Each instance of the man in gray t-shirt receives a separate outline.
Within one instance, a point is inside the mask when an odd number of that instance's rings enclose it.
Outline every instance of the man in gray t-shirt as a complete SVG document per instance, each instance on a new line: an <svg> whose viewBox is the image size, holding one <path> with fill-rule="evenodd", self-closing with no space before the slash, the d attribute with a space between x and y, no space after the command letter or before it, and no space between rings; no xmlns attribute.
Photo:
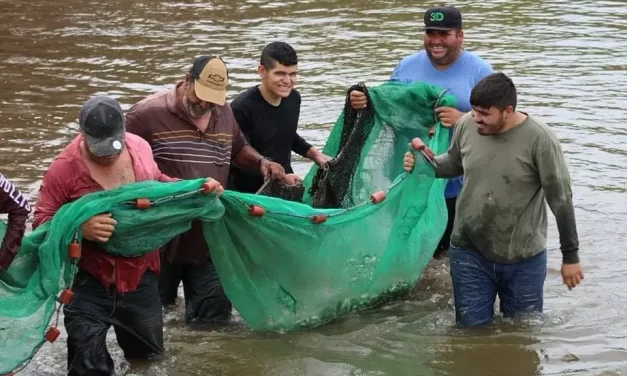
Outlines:
<svg viewBox="0 0 627 376"><path fill-rule="evenodd" d="M516 110L517 93L513 82L504 73L494 73L481 80L472 90L470 100L472 111L457 122L455 135L447 153L436 157L419 139L414 139L413 146L434 162L437 178L450 178L463 175L465 182L457 202L457 213L451 238L450 261L457 322L465 326L481 325L491 321L494 313L493 304L498 293L501 302L500 309L504 316L510 317L522 312L541 312L543 307L543 288L547 267L546 247L547 233L547 215L545 199L555 217L559 233L563 263L561 270L563 281L571 290L584 278L578 256L578 239L572 197L570 177L558 139L552 129L538 118ZM407 153L404 160L405 169L410 172L416 161L411 153Z"/></svg>

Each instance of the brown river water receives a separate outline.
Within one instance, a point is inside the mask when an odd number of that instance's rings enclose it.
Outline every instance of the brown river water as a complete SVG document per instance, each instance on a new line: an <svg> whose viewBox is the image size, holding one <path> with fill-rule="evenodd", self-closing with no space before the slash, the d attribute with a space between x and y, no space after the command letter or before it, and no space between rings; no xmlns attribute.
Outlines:
<svg viewBox="0 0 627 376"><path fill-rule="evenodd" d="M130 375L616 375L627 374L627 292L625 288L627 220L627 8L626 0L472 1L464 0L454 3L465 13L466 47L489 60L495 68L512 76L519 89L519 108L542 117L554 127L563 144L571 171L585 280L572 292L561 284L559 243L554 221L550 216L549 271L545 287L545 315L515 323L497 318L495 325L479 330L455 329L447 262L432 262L411 297L374 310L347 315L325 326L310 331L282 334L252 332L241 321L220 330L190 330L181 323L182 307L166 314L166 356L162 362L148 365L126 363L110 332L109 343L119 374ZM229 97L256 83L256 67L262 46L275 39L292 43L299 53L302 135L318 146L323 146L329 130L342 109L347 87L360 81L372 86L385 81L400 58L422 48L420 28L425 1L216 0L212 1L101 0L17 1L0 0L0 170L35 201L42 174L52 159L75 134L78 108L91 94L109 94L119 99L125 109L146 95L167 87L183 76L195 54L221 54L227 61L232 76ZM43 346L23 375L63 375L66 367L65 332L55 344ZM305 173L309 165L298 161L297 172Z"/></svg>

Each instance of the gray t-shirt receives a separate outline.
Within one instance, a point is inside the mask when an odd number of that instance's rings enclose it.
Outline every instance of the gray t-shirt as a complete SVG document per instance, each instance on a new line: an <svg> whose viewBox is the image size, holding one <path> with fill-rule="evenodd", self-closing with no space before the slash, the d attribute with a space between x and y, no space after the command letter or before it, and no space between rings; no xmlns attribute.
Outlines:
<svg viewBox="0 0 627 376"><path fill-rule="evenodd" d="M578 263L578 240L572 199L571 182L559 141L551 128L539 119L529 116L519 125L500 134L485 136L480 135L471 115L467 114L456 124L454 137L447 153L436 157L437 177L448 178L464 174L464 184L456 205L456 214L451 241L452 246L478 251L489 261L500 263L515 263L535 255L546 248L547 232L547 215L545 198L555 217L560 235L560 242L564 263Z"/></svg>

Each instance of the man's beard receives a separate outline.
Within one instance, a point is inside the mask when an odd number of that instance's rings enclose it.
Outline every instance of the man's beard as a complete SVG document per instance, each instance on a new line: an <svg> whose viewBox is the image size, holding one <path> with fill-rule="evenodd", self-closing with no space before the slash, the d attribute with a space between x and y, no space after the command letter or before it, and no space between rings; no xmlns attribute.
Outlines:
<svg viewBox="0 0 627 376"><path fill-rule="evenodd" d="M186 110L190 116L196 118L200 118L206 115L210 112L211 112L214 107L213 105L210 105L206 108L202 108L200 104L190 103L185 96L184 98L183 96L183 104Z"/></svg>
<svg viewBox="0 0 627 376"><path fill-rule="evenodd" d="M488 131L487 133L483 133L479 132L480 134L485 135L493 135L499 133L505 126L505 122L504 117L502 114L501 117L497 123L493 124L487 124L483 122L477 122L478 125L482 125L486 128L484 129Z"/></svg>

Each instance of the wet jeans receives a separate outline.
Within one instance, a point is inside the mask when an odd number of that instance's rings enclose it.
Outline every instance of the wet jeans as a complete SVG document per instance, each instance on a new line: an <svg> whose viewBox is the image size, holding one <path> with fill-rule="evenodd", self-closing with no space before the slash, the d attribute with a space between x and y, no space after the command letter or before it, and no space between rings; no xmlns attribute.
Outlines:
<svg viewBox="0 0 627 376"><path fill-rule="evenodd" d="M494 314L494 303L498 293L500 301L500 310L504 317L513 317L520 313L543 312L543 288L547 270L547 254L546 249L534 256L514 264L501 264L489 262L478 252L458 248L451 245L450 252L450 274L452 279L457 323L462 326L477 326L491 322Z"/></svg>
<svg viewBox="0 0 627 376"><path fill-rule="evenodd" d="M161 301L163 305L172 305L175 301L179 285L181 281L183 282L185 302L185 320L187 324L200 324L223 323L228 322L231 317L232 306L225 293L215 267L211 261L205 263L201 265L189 265L178 263L171 263L162 257L161 262L161 272L159 282Z"/></svg>
<svg viewBox="0 0 627 376"><path fill-rule="evenodd" d="M118 295L114 290L107 289L89 274L80 270L76 275L72 290L74 295L69 305L64 306L64 322L68 335L67 343L68 351L68 376L94 375L113 375L114 364L106 346L106 335L110 327L114 327L117 341L127 359L160 360L163 353L163 330L162 311L158 291L157 275L149 271L144 274L136 290Z"/></svg>

